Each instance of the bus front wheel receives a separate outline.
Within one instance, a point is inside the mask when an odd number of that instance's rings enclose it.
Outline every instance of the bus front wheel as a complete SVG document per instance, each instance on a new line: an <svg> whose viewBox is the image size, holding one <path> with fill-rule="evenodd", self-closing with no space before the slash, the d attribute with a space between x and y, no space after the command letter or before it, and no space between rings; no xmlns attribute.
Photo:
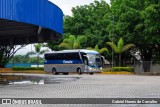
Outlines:
<svg viewBox="0 0 160 107"><path fill-rule="evenodd" d="M63 75L68 75L70 73L66 72L68 73L63 73Z"/></svg>
<svg viewBox="0 0 160 107"><path fill-rule="evenodd" d="M90 75L93 75L95 73L90 73Z"/></svg>
<svg viewBox="0 0 160 107"><path fill-rule="evenodd" d="M77 71L78 74L82 75L82 73L81 68L78 68Z"/></svg>
<svg viewBox="0 0 160 107"><path fill-rule="evenodd" d="M60 74L56 72L56 68L53 68L52 71L53 75L57 75Z"/></svg>

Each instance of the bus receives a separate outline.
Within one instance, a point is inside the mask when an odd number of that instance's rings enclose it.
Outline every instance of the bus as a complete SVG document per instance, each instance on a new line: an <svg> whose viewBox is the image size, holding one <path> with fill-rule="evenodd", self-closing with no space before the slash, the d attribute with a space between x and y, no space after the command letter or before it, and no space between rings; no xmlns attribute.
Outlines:
<svg viewBox="0 0 160 107"><path fill-rule="evenodd" d="M52 74L58 75L60 73L64 73L62 74L67 75L72 72L77 72L78 74L87 73L91 74L91 75L95 73L100 72L102 71L102 67L103 63L101 56L97 51L82 49L84 50L80 49L82 50L68 50L58 51L46 53L44 55L45 60L44 65L44 71L47 72L54 73Z"/></svg>

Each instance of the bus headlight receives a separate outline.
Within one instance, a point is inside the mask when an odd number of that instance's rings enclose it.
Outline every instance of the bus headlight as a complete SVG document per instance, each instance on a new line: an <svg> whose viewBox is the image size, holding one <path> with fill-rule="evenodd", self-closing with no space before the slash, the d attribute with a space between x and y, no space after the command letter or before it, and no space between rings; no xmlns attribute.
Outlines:
<svg viewBox="0 0 160 107"><path fill-rule="evenodd" d="M89 70L93 70L93 68L89 67Z"/></svg>

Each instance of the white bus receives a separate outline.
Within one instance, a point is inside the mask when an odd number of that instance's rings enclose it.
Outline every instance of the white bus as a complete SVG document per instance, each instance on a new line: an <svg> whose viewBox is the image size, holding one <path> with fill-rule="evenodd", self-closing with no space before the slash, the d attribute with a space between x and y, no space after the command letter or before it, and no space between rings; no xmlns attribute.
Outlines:
<svg viewBox="0 0 160 107"><path fill-rule="evenodd" d="M93 74L97 72L101 72L102 68L102 63L103 63L101 59L102 59L100 54L98 52L90 50L86 50L84 49L82 50L68 50L58 51L47 53L44 55L45 59L44 65L44 69L46 72L50 72L57 75L60 73L64 73L62 74L67 75L71 72L77 72L78 74L87 73Z"/></svg>

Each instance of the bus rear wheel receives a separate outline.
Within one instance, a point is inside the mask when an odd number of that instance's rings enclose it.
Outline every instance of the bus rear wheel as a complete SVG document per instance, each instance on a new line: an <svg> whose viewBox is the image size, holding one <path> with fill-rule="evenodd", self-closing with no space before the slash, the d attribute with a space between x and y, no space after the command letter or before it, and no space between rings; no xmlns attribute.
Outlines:
<svg viewBox="0 0 160 107"><path fill-rule="evenodd" d="M56 72L56 68L53 68L52 71L53 75L57 75L60 74Z"/></svg>
<svg viewBox="0 0 160 107"><path fill-rule="evenodd" d="M82 75L82 73L81 68L78 68L77 71L78 74L81 75Z"/></svg>

